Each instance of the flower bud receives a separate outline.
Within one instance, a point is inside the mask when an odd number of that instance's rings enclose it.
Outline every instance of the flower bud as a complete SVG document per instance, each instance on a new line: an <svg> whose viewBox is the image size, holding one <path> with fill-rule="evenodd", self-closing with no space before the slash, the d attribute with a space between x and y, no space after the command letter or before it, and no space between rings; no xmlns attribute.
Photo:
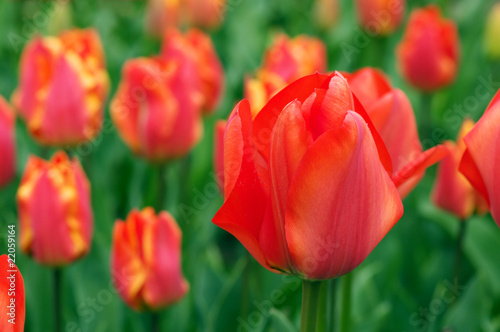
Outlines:
<svg viewBox="0 0 500 332"><path fill-rule="evenodd" d="M90 185L86 176L77 159L70 160L64 151L58 151L49 162L34 156L30 157L23 175L17 194L17 198L20 226L20 247L26 253L31 255L39 263L52 266L59 266L71 263L77 259L87 254L90 248L93 229L93 216L90 199Z"/></svg>
<svg viewBox="0 0 500 332"><path fill-rule="evenodd" d="M111 259L111 266L114 284L119 294L128 305L134 309L141 310L146 308L156 310L170 305L182 299L189 289L189 285L182 275L181 266L181 230L172 216L166 212L160 212L157 216L152 208L146 208L141 211L133 210L127 217L126 221L117 221L114 226Z"/></svg>
<svg viewBox="0 0 500 332"><path fill-rule="evenodd" d="M102 126L103 109L109 88L109 80L105 67L104 52L97 32L91 29L85 30L71 30L63 33L56 37L35 37L26 47L22 55L20 67L20 83L13 96L13 104L19 111L22 118L26 121L29 131L38 142L45 145L70 146L89 141L97 135Z"/></svg>

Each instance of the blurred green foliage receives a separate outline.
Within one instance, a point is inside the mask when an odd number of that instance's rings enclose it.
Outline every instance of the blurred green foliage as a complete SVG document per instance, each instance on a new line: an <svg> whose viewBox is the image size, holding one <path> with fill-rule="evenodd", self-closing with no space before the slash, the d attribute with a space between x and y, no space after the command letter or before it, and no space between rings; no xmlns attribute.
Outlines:
<svg viewBox="0 0 500 332"><path fill-rule="evenodd" d="M212 141L214 120L227 116L235 103L242 98L243 79L259 66L263 52L270 43L275 32L283 31L293 36L303 33L322 37L328 48L329 70L353 70L362 66L379 66L388 73L394 85L408 93L416 112L418 123L429 117L439 137L420 137L427 148L445 139L454 139L464 114L477 120L500 85L499 65L485 60L482 47L483 21L493 1L445 0L439 1L446 14L458 23L462 45L462 63L456 83L435 95L431 110L420 108L421 94L404 83L397 72L394 49L401 37L402 29L386 39L369 37L358 27L352 0L342 0L339 24L326 32L317 28L311 15L311 1L295 0L230 0L224 25L211 33L226 71L226 96L216 115L205 119L205 137L187 159L173 162L168 166L166 207L177 219L183 231L183 269L192 289L183 301L161 312L161 331L295 331L299 324L301 293L299 279L275 275L259 266L233 237L212 224L211 219L222 203L212 176ZM453 331L500 331L500 231L489 215L468 220L465 242L465 254L458 286L452 277L459 221L433 206L429 199L435 169L431 168L415 191L404 201L405 215L361 266L354 271L353 331L438 331L447 326ZM116 218L124 218L130 209L150 205L157 187L157 175L155 167L133 156L109 125L100 138L78 153L92 184L92 198L95 220L95 233L90 255L63 270L64 331L99 332L103 331L149 332L150 316L129 310L113 290L109 268L112 227ZM100 33L105 48L113 93L119 83L121 66L129 58L157 54L161 42L147 36L144 30L144 1L118 1L74 0L71 5L76 27L95 27ZM12 33L27 39L26 30L46 33L50 22L36 21L36 12L50 13L52 3L45 1L12 1L0 0L0 93L8 98L16 87L20 49L11 44ZM27 300L26 332L52 332L52 278L50 270L37 264L18 250L17 263L24 276ZM29 136L23 123L17 121L18 175L16 180L0 192L0 246L6 252L6 225L17 224L15 192L29 154L47 155ZM488 90L489 98L477 98L475 89L482 84ZM430 1L410 0L407 12ZM338 316L341 283L337 282L336 307ZM357 48L351 58L345 57L346 46ZM462 104L464 112L453 108Z"/></svg>

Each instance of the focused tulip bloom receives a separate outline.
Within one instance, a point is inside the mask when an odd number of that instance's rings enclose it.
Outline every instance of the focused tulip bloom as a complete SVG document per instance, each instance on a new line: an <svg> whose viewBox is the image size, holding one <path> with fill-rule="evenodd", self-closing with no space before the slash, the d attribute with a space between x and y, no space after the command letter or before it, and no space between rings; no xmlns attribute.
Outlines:
<svg viewBox="0 0 500 332"><path fill-rule="evenodd" d="M6 332L23 332L25 323L25 291L23 278L17 267L7 255L0 255L0 313L2 314L2 318L0 321L0 330Z"/></svg>
<svg viewBox="0 0 500 332"><path fill-rule="evenodd" d="M393 174L390 155L362 105L352 93L346 80L338 73L328 75L314 74L297 80L276 94L252 121L249 103L245 100L237 105L228 121L224 137L224 204L214 217L213 222L234 235L264 267L274 272L292 274L308 279L329 279L348 273L362 262L399 219L404 211L397 188L413 176L425 169L432 160L424 153L402 170Z"/></svg>
<svg viewBox="0 0 500 332"><path fill-rule="evenodd" d="M179 26L182 14L182 0L148 0L147 3L145 20L146 28L150 33L156 36L161 37L167 28Z"/></svg>
<svg viewBox="0 0 500 332"><path fill-rule="evenodd" d="M6 185L15 176L15 141L14 137L15 125L15 117L14 113L4 98L0 95L0 154L1 158L0 167L0 187Z"/></svg>
<svg viewBox="0 0 500 332"><path fill-rule="evenodd" d="M500 4L498 1L491 10L486 23L485 36L484 44L485 46L485 51L488 56L493 59L500 59L500 43L497 42L500 38Z"/></svg>
<svg viewBox="0 0 500 332"><path fill-rule="evenodd" d="M110 110L112 119L120 135L127 145L136 153L143 156L152 161L163 161L182 156L188 153L201 138L202 134L201 104L202 98L199 90L191 86L189 73L185 70L187 66L181 67L178 63L160 58L140 58L127 61L122 72L122 80L111 103ZM194 72L195 68L188 68Z"/></svg>
<svg viewBox="0 0 500 332"><path fill-rule="evenodd" d="M324 29L328 29L332 27L337 23L339 16L340 8L338 0L316 0L314 4L314 14L315 20L318 26Z"/></svg>
<svg viewBox="0 0 500 332"><path fill-rule="evenodd" d="M49 162L34 156L30 157L26 166L17 194L17 199L20 227L20 246L24 252L31 255L39 263L52 266L59 266L71 263L77 259L87 254L90 248L93 229L93 215L90 200L90 185L86 176L77 159L70 160L64 152L60 151L55 154Z"/></svg>
<svg viewBox="0 0 500 332"><path fill-rule="evenodd" d="M80 144L90 140L98 134L102 126L103 110L109 87L109 80L105 67L105 61L103 49L97 32L91 29L66 31L57 37L35 37L26 47L21 58L20 71L20 84L13 96L13 102L26 122L30 132L37 141L45 145L68 146Z"/></svg>
<svg viewBox="0 0 500 332"><path fill-rule="evenodd" d="M437 90L448 85L454 81L458 70L459 62L459 37L456 25L453 21L442 18L439 8L431 4L425 8L414 10L411 15L404 36L397 49L397 53L398 65L402 74L406 80L419 89L428 92Z"/></svg>
<svg viewBox="0 0 500 332"><path fill-rule="evenodd" d="M174 29L170 29L165 33L162 48L162 56L167 60L176 62L180 68L179 69L186 78L193 89L197 89L201 90L203 111L208 114L213 113L218 105L224 89L224 73L223 68L211 40L209 36L201 31L195 29L191 29L183 35L180 31Z"/></svg>
<svg viewBox="0 0 500 332"><path fill-rule="evenodd" d="M464 138L466 148L459 167L460 171L469 181L486 202L496 223L500 226L500 179L498 176L500 168L500 162L498 158L500 154L500 92L497 93L481 118Z"/></svg>
<svg viewBox="0 0 500 332"><path fill-rule="evenodd" d="M393 170L399 172L421 155L423 151L418 134L418 130L413 109L409 100L403 91L393 88L389 80L381 71L371 68L364 68L352 74L343 73L347 80L353 92L365 108L370 118L385 144L391 157ZM424 171L416 174L403 185L398 188L400 194L403 199L418 183L424 175ZM436 161L445 153L441 147L426 150L426 156Z"/></svg>
<svg viewBox="0 0 500 332"><path fill-rule="evenodd" d="M288 84L296 80L301 77L326 70L326 49L321 40L303 35L292 39L283 34L276 35L276 37L272 46L266 51L261 69L257 73L256 79L247 79L245 83L245 98L249 100L252 108L252 113L254 118L258 112L273 95Z"/></svg>
<svg viewBox="0 0 500 332"><path fill-rule="evenodd" d="M153 208L145 208L141 212L134 210L128 214L126 221L117 221L114 226L111 259L111 266L114 284L120 295L129 306L137 310L148 309L156 310L170 305L182 299L189 289L189 285L182 275L181 266L181 230L172 216L166 212L160 212L157 217Z"/></svg>
<svg viewBox="0 0 500 332"><path fill-rule="evenodd" d="M467 179L459 172L459 165L466 148L463 138L474 127L474 122L467 118L463 123L457 138L457 142L448 141L444 142L449 154L440 162L432 197L433 202L439 207L452 213L462 220L466 220L470 215L476 211L482 212L486 207L484 201L474 189Z"/></svg>
<svg viewBox="0 0 500 332"><path fill-rule="evenodd" d="M190 24L193 25L208 28L214 28L220 25L224 17L226 9L226 0L185 0L186 9L186 15Z"/></svg>
<svg viewBox="0 0 500 332"><path fill-rule="evenodd" d="M214 170L219 188L223 193L224 187L224 139L225 129L228 122L224 120L220 120L215 123L214 144Z"/></svg>
<svg viewBox="0 0 500 332"><path fill-rule="evenodd" d="M406 6L406 0L356 0L356 4L359 20L363 27L372 34L379 35L387 35L395 31L401 24L404 18Z"/></svg>

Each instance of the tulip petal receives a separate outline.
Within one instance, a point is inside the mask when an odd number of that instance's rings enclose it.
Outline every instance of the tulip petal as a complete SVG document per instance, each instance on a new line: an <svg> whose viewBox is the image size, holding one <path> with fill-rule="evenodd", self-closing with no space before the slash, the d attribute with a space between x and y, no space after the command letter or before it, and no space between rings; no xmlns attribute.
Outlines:
<svg viewBox="0 0 500 332"><path fill-rule="evenodd" d="M0 163L0 187L5 185L15 176L15 148L14 133L15 119L14 114L10 107L7 103L4 98L0 96L0 155L2 159Z"/></svg>
<svg viewBox="0 0 500 332"><path fill-rule="evenodd" d="M24 281L19 269L15 266L7 255L2 255L0 258L0 305L3 318L0 321L0 330L3 332L23 332L25 323L25 292ZM14 309L15 318L9 315L12 305L14 305ZM10 322L11 318L14 323Z"/></svg>
<svg viewBox="0 0 500 332"><path fill-rule="evenodd" d="M161 212L158 217L157 221L152 223L147 229L150 233L150 242L143 245L152 246L147 279L142 290L142 294L145 302L149 308L159 308L170 305L183 297L190 287L182 275L180 258L181 242L182 233L179 227L171 215L165 212Z"/></svg>
<svg viewBox="0 0 500 332"><path fill-rule="evenodd" d="M291 102L296 100L302 103L317 89L324 89L328 88L329 82L332 76L322 75L317 73L313 75L306 76L290 84L275 95L263 108L254 119L254 125L253 134L256 147L265 160L269 160L269 150L271 133L281 111Z"/></svg>
<svg viewBox="0 0 500 332"><path fill-rule="evenodd" d="M373 138L367 125L360 115L350 112L341 128L327 132L316 140L304 156L297 170L288 194L285 229L288 246L298 270L302 271L306 279L324 279L342 275L352 270L362 262L399 219L403 211L402 204L396 189L380 161Z"/></svg>
<svg viewBox="0 0 500 332"><path fill-rule="evenodd" d="M267 259L270 264L276 266L292 266L288 249L286 245L285 227L286 200L291 181L302 158L309 146L313 141L311 133L306 130L306 123L302 115L300 102L294 101L287 106L281 113L274 127L273 131L270 156L269 173L271 180L271 192L272 206L274 214L274 232L277 238L263 238L261 232L261 245L271 250L265 250Z"/></svg>
<svg viewBox="0 0 500 332"><path fill-rule="evenodd" d="M401 168L398 172L393 175L393 181L399 191L402 198L404 198L414 187L423 176L426 169L444 158L447 154L447 149L442 145L438 145L421 153Z"/></svg>
<svg viewBox="0 0 500 332"><path fill-rule="evenodd" d="M224 149L225 195L225 202L214 217L212 221L217 225L235 236L261 265L270 269L259 242L260 230L267 210L268 200L268 195L262 184L255 165L254 150L251 139L252 128L250 107L245 99L237 105L230 118L226 129Z"/></svg>
<svg viewBox="0 0 500 332"><path fill-rule="evenodd" d="M467 149L465 153L460 166L460 170L469 180L479 193L483 196L490 206L491 214L500 227L500 187L498 179L500 160L500 120L500 107L489 108L475 126L464 139Z"/></svg>
<svg viewBox="0 0 500 332"><path fill-rule="evenodd" d="M45 108L45 113L42 122L41 133L41 139L47 140L47 143L54 144L63 141L69 144L77 144L85 141L91 137L90 133L86 127L87 121L87 112L85 98L85 93L79 77L69 60L65 56L61 56L55 64L54 73L48 93Z"/></svg>

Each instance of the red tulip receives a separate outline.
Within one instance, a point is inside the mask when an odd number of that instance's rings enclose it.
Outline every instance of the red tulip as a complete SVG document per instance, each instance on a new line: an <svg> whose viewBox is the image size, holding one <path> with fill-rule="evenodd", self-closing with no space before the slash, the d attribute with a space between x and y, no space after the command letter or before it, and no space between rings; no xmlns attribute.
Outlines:
<svg viewBox="0 0 500 332"><path fill-rule="evenodd" d="M471 120L466 118L463 123L458 136L456 145L453 141L447 141L445 145L448 151L447 156L440 162L434 188L432 195L432 199L437 206L454 214L461 219L465 220L476 210L482 211L485 207L485 203L465 177L460 173L458 168L466 147L463 138L473 127L475 123Z"/></svg>
<svg viewBox="0 0 500 332"><path fill-rule="evenodd" d="M138 58L126 62L122 72L122 80L112 101L110 108L111 116L122 138L134 152L154 161L162 161L182 156L188 153L200 139L203 132L200 106L202 98L198 90L190 85L191 74L195 75L195 68L187 66L179 66L177 63L160 58Z"/></svg>
<svg viewBox="0 0 500 332"><path fill-rule="evenodd" d="M128 305L137 310L146 309L159 309L170 305L180 300L188 291L189 285L182 275L180 260L181 256L181 231L172 216L166 212L161 212L156 216L153 208L146 208L140 212L135 209L129 214L126 221L117 221L114 226L113 235L111 268L113 273L115 286L121 296Z"/></svg>
<svg viewBox="0 0 500 332"><path fill-rule="evenodd" d="M97 31L89 30L74 30L62 33L59 37L35 37L26 47L21 58L20 73L20 84L13 96L13 102L26 122L29 130L36 140L43 144L63 146L76 145L90 140L98 134L102 125L103 110L109 87L109 80L105 68L104 52Z"/></svg>
<svg viewBox="0 0 500 332"><path fill-rule="evenodd" d="M215 123L214 146L214 169L218 185L222 193L224 189L224 139L225 129L228 122L224 120L220 120Z"/></svg>
<svg viewBox="0 0 500 332"><path fill-rule="evenodd" d="M460 172L465 176L481 196L485 199L493 217L500 227L500 181L498 176L500 168L500 97L500 92L497 93L481 118L474 127L464 138L466 148L459 167Z"/></svg>
<svg viewBox="0 0 500 332"><path fill-rule="evenodd" d="M181 10L182 12L181 0L148 0L146 10L146 29L153 35L161 37L164 32L167 28L179 26L181 19Z"/></svg>
<svg viewBox="0 0 500 332"><path fill-rule="evenodd" d="M9 105L1 95L0 97L0 155L2 156L2 160L0 163L0 187L5 185L15 176L15 141L14 137L15 125L15 116Z"/></svg>
<svg viewBox="0 0 500 332"><path fill-rule="evenodd" d="M191 76L190 82L191 86L201 90L203 101L203 109L205 113L209 114L213 113L216 109L222 96L224 85L224 75L223 68L209 36L199 30L193 29L182 35L180 31L173 29L169 29L165 34L162 49L162 55L165 59L176 62L182 69L181 70L186 72L183 74Z"/></svg>
<svg viewBox="0 0 500 332"><path fill-rule="evenodd" d="M245 83L245 97L250 101L253 117L255 117L260 109L262 109L269 99L282 88L301 77L326 70L326 49L321 40L303 35L291 39L282 33L276 36L272 46L266 51L261 69L258 71L256 79L247 79Z"/></svg>
<svg viewBox="0 0 500 332"><path fill-rule="evenodd" d="M20 226L20 242L21 248L25 253L33 255L34 259L42 264L57 266L68 264L87 254L90 248L93 229L93 216L90 201L90 186L87 178L77 159L70 160L64 152L60 151L55 154L49 162L33 156L29 159L17 193L17 198Z"/></svg>
<svg viewBox="0 0 500 332"><path fill-rule="evenodd" d="M23 278L17 267L7 255L0 255L0 303L2 318L0 321L0 330L3 332L24 332L25 316L25 291Z"/></svg>
<svg viewBox="0 0 500 332"><path fill-rule="evenodd" d="M370 33L376 35L388 35L395 31L401 24L404 18L406 6L406 0L356 0L356 4L359 20L362 26Z"/></svg>
<svg viewBox="0 0 500 332"><path fill-rule="evenodd" d="M391 157L393 170L397 172L401 171L421 155L423 151L418 134L418 130L413 109L409 100L403 91L393 88L389 80L381 71L371 68L364 68L352 74L344 74L353 92L363 105L385 144ZM398 189L402 198L406 197L418 183L424 175L424 171L415 174L402 185ZM427 158L437 161L445 154L444 148L440 146L426 151Z"/></svg>
<svg viewBox="0 0 500 332"><path fill-rule="evenodd" d="M459 37L456 25L453 21L442 18L439 8L433 5L431 5L425 8L414 10L411 15L404 36L397 49L398 64L404 78L417 88L426 91L434 91L448 85L454 81L458 70L459 62Z"/></svg>
<svg viewBox="0 0 500 332"><path fill-rule="evenodd" d="M317 74L304 77L287 86L273 97L253 120L246 99L238 104L229 118L224 137L224 203L212 222L236 236L261 265L274 272L293 274L309 279L329 279L348 273L364 260L402 215L403 209L397 187L427 166L428 158L423 155L400 172L392 174L392 161L386 148L363 107L352 93L345 79L338 72L328 76Z"/></svg>
<svg viewBox="0 0 500 332"><path fill-rule="evenodd" d="M284 34L280 34L276 36L272 46L265 52L262 69L278 74L284 81L289 82L293 81L303 76L312 74L316 72L324 72L326 69L326 50L325 46L321 40L303 35L298 36L292 39Z"/></svg>

